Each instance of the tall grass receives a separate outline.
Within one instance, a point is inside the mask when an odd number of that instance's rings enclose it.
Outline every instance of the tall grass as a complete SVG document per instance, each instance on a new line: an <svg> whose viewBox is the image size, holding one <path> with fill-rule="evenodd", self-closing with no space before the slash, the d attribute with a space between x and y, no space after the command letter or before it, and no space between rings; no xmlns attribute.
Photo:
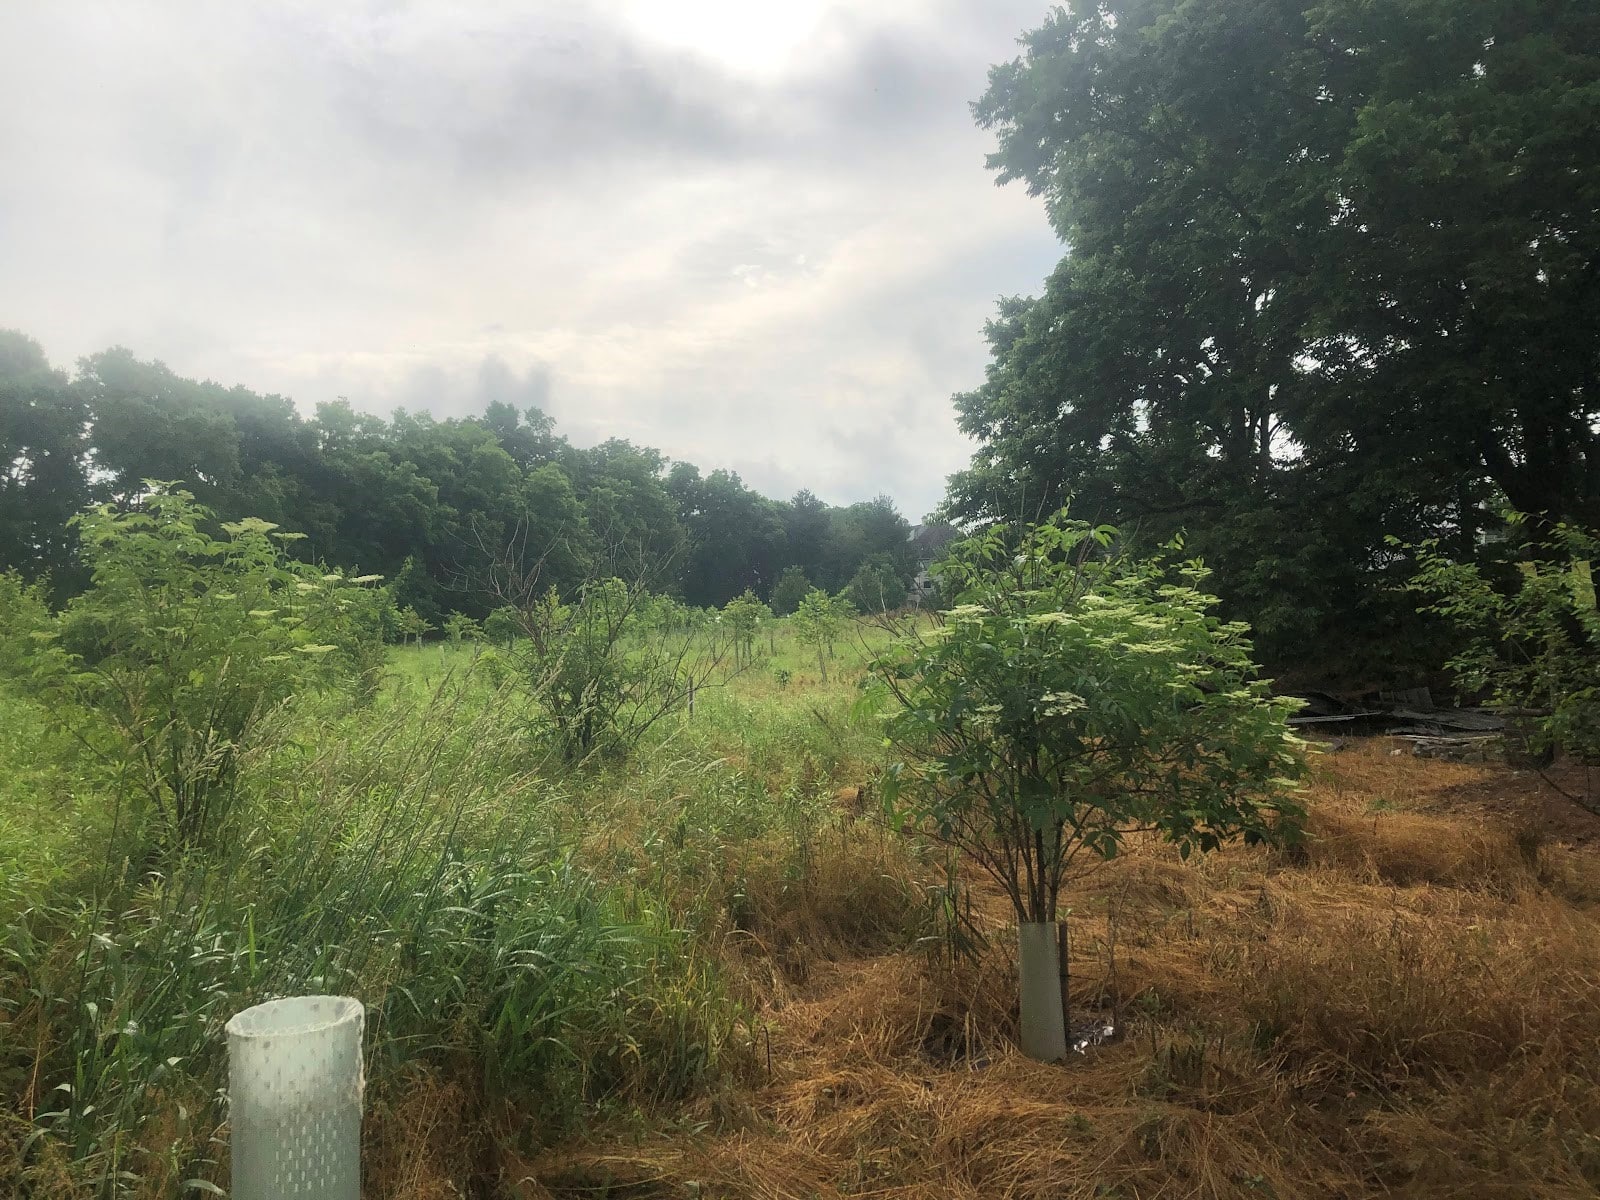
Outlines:
<svg viewBox="0 0 1600 1200"><path fill-rule="evenodd" d="M574 772L557 767L539 712L462 652L405 650L377 702L356 710L335 696L308 696L273 716L242 755L241 788L217 840L180 860L155 860L121 818L114 785L49 736L49 715L0 695L0 712L43 748L0 740L0 826L20 838L0 878L0 1192L35 1197L173 1196L192 1180L227 1187L222 1022L241 1007L280 993L329 989L368 1004L367 1193L376 1197L665 1195L1058 1197L1451 1195L1555 1200L1600 1188L1595 858L1546 844L1525 827L1438 811L1464 790L1518 786L1487 768L1390 758L1382 748L1330 758L1312 791L1312 840L1294 856L1238 847L1189 863L1158 847L1135 848L1073 891L1076 1011L1117 1010L1127 1036L1061 1068L1015 1055L1015 980L1004 905L919 844L872 821L881 743L851 712L856 654L843 642L826 687L806 675L802 653L781 634L754 663L657 728L631 758ZM971 958L915 951L963 945Z"/></svg>
<svg viewBox="0 0 1600 1200"><path fill-rule="evenodd" d="M146 871L134 830L117 831L87 896L46 890L8 924L0 964L0 1019L6 1040L0 1075L20 1117L0 1133L0 1177L38 1196L166 1195L195 1180L225 1184L222 1025L234 1011L272 996L307 991L351 993L369 1006L369 1077L375 1096L420 1063L460 1078L481 1103L521 1111L542 1138L558 1136L598 1106L654 1103L682 1095L715 1076L738 1037L742 1014L663 900L631 880L599 877L564 846L560 790L538 772L513 700L456 677L425 693L403 693L377 710L284 712L246 757L246 786L216 844Z"/></svg>

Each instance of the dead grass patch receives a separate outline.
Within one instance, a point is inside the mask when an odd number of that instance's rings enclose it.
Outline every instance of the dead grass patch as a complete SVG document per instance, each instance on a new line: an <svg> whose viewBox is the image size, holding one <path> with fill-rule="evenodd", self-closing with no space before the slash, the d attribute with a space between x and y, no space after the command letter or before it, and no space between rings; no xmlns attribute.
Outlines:
<svg viewBox="0 0 1600 1200"><path fill-rule="evenodd" d="M747 1092L754 1119L735 1132L561 1146L524 1166L551 1194L732 1197L1213 1198L1396 1196L1547 1200L1596 1194L1600 1170L1600 920L1575 881L1584 863L1495 814L1429 812L1439 792L1496 779L1496 768L1394 757L1370 749L1324 759L1310 794L1313 839L1299 860L1238 846L1186 865L1163 847L1139 847L1072 889L1073 1001L1080 1009L1112 1005L1124 1016L1124 1038L1059 1066L1028 1062L1013 1051L1015 976L1004 906L992 893L978 896L993 944L982 959L953 967L916 953L851 955L844 937L770 1008L774 1067ZM769 929L823 929L843 915L772 893L762 912ZM857 869L843 847L832 877L843 887Z"/></svg>

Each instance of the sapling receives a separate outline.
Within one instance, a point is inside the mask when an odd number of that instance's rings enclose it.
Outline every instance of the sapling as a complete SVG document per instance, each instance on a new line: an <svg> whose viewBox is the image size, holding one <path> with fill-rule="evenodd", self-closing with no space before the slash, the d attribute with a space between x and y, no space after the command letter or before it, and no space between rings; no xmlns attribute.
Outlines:
<svg viewBox="0 0 1600 1200"><path fill-rule="evenodd" d="M185 490L152 481L134 510L101 505L74 517L85 561L92 569L92 585L52 617L33 610L31 635L17 666L26 685L49 702L61 720L132 785L164 842L171 846L198 844L220 818L234 791L241 749L266 715L301 691L326 683L375 690L387 597L363 587L377 576L350 578L291 558L285 546L303 537L256 518L220 523L221 537L213 536L214 515ZM26 597L9 587L13 608Z"/></svg>
<svg viewBox="0 0 1600 1200"><path fill-rule="evenodd" d="M1600 790L1592 770L1600 761L1600 609L1596 602L1594 563L1600 559L1600 533L1564 523L1556 525L1524 550L1527 557L1497 585L1474 563L1454 562L1435 541L1416 547L1418 573L1409 588L1431 599L1424 609L1450 620L1461 636L1460 649L1448 664L1463 691L1486 692L1526 741L1525 751L1551 787L1590 812L1600 814ZM1578 792L1543 770L1558 750L1586 769ZM1527 526L1528 518L1511 514L1513 530Z"/></svg>
<svg viewBox="0 0 1600 1200"><path fill-rule="evenodd" d="M1296 702L1273 698L1256 675L1244 626L1212 616L1216 600L1199 589L1206 575L1200 564L1135 559L1115 550L1115 530L1070 520L1064 513L1032 528L997 527L956 545L939 570L941 587L958 602L931 630L913 624L871 664L868 696L886 709L886 738L900 759L884 779L884 803L892 818L957 848L1001 885L1019 924L1022 1048L1035 1059L1056 1060L1066 1054L1065 970L1058 928L1060 890L1072 870L1090 859L1114 857L1132 835L1150 833L1172 842L1184 858L1239 834L1251 841L1294 836L1302 812L1292 797L1304 760L1285 722Z"/></svg>
<svg viewBox="0 0 1600 1200"><path fill-rule="evenodd" d="M840 618L832 598L824 591L814 588L801 599L792 620L797 637L802 643L815 648L822 682L827 683L825 651L831 651L831 646L837 635L837 629Z"/></svg>

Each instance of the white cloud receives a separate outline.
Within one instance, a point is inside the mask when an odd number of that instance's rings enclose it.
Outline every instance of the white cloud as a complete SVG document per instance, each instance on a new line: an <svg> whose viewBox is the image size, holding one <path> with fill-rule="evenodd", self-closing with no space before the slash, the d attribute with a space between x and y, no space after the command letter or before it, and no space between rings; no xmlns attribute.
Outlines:
<svg viewBox="0 0 1600 1200"><path fill-rule="evenodd" d="M612 2L587 7L513 4L83 4L70 2L0 9L0 325L22 328L62 362L118 342L183 372L293 396L306 410L339 394L373 410L402 405L458 416L498 388L541 397L576 441L625 435L707 468L729 466L774 495L805 485L840 503L889 490L914 518L939 499L943 477L967 458L947 399L982 378L981 326L998 294L1037 289L1059 252L1038 206L1015 189L997 190L981 164L989 139L972 127L966 105L1044 7L971 3L791 4Z"/></svg>

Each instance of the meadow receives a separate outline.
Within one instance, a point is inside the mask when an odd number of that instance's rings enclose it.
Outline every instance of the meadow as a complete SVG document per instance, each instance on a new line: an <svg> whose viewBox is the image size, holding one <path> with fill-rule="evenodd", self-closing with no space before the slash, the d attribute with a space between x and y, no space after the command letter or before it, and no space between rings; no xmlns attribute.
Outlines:
<svg viewBox="0 0 1600 1200"><path fill-rule="evenodd" d="M855 703L872 630L857 625L821 679L814 653L778 621L686 711L657 723L627 758L574 769L549 752L534 705L505 679L505 656L439 644L395 650L375 701L313 691L277 709L246 745L224 824L204 851L155 860L131 850L125 790L37 701L0 691L0 1192L36 1197L204 1195L227 1189L224 1020L262 998L307 990L353 994L367 1005L366 1196L379 1197L1118 1197L1589 1197L1600 1183L1600 869L1592 830L1552 805L1535 775L1393 755L1386 739L1310 752L1309 839L1290 850L1233 845L1189 860L1153 841L1072 880L1072 1015L1114 1020L1118 1037L1053 1066L1017 1054L1014 948L1004 899L930 840L887 827L875 796L886 753L878 727Z"/></svg>

